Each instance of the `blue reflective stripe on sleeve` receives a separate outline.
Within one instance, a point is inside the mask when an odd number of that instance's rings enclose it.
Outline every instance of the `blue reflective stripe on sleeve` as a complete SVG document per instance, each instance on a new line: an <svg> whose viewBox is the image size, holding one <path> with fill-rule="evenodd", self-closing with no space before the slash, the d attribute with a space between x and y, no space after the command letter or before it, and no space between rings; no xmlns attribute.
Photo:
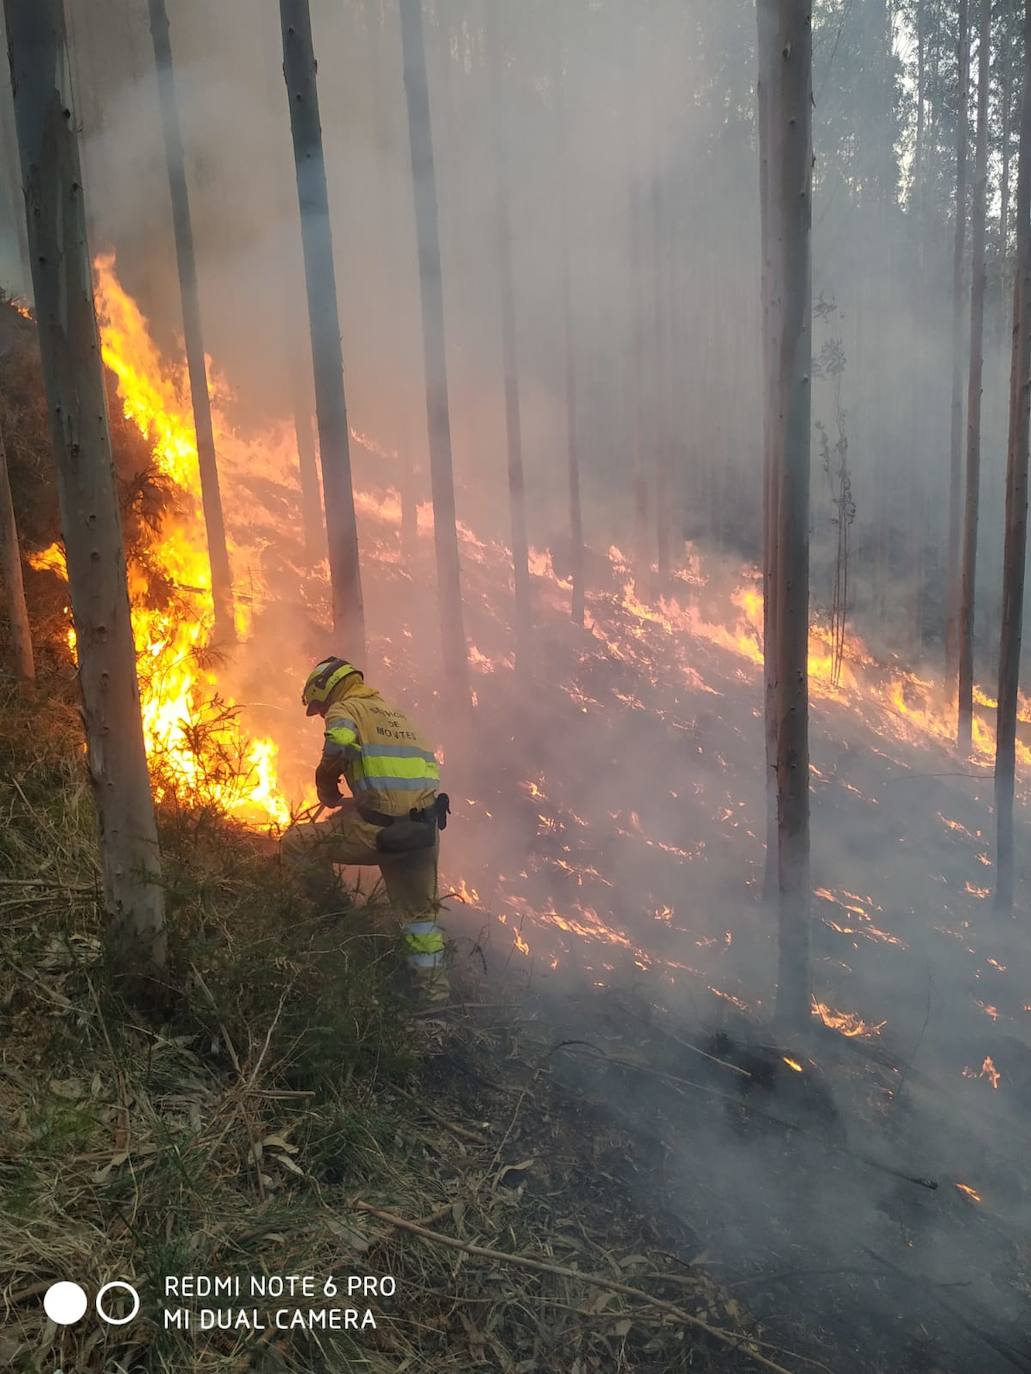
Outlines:
<svg viewBox="0 0 1031 1374"><path fill-rule="evenodd" d="M381 791L427 791L432 792L436 790L437 779L424 777L420 778L406 778L377 775L371 778L363 776L353 778L353 786L361 790L370 789Z"/></svg>

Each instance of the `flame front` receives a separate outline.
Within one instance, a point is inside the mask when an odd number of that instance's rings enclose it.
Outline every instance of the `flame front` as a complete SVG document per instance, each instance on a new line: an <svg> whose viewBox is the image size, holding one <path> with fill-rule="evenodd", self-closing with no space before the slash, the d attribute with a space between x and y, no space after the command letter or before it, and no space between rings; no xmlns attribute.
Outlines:
<svg viewBox="0 0 1031 1374"><path fill-rule="evenodd" d="M95 297L104 361L116 378L123 411L152 448L154 464L168 492L159 530L148 546L146 559L129 559L128 575L145 741L159 798L174 788L179 797L216 805L236 818L254 823L287 822L290 812L277 780L277 745L271 738L249 739L240 727L236 704L220 690L216 665L204 657L212 623L211 583L202 513L198 461L185 367L169 370L158 353L139 308L119 284L111 255L95 262ZM63 550L55 546L34 558L34 565L66 572ZM217 444L231 436L218 404L212 407Z"/></svg>

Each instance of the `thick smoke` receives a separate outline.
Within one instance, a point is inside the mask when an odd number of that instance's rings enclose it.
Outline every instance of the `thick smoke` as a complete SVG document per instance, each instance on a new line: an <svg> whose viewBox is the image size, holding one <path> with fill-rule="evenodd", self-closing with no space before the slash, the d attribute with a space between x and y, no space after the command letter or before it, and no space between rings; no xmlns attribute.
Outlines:
<svg viewBox="0 0 1031 1374"><path fill-rule="evenodd" d="M434 577L423 510L420 552L405 570L397 526L360 507L371 651L368 675L425 720L441 741L457 818L445 841L445 880L477 888L478 902L450 918L463 956L483 946L577 1035L620 1053L670 1045L657 1030L601 1034L618 1005L661 1007L701 1045L720 1030L734 1048L770 1010L776 967L774 917L759 905L764 824L760 675L747 654L716 643L698 627L721 620L755 650L755 633L732 594L749 581L759 550L761 460L758 176L754 126L755 6L747 0L525 0L500 6L529 541L555 569L537 578L538 662L513 684L491 100L480 3L427 0L425 13L443 267L454 456L470 640L496 667L474 675L480 705L470 725L441 684ZM784 1136L703 1097L678 1118L670 1089L602 1077L601 1089L655 1131L677 1134L660 1192L738 1274L756 1263L888 1272L886 1286L861 1289L867 1316L917 1305L897 1266L927 1285L977 1281L969 1306L1012 1324L1018 1297L1001 1272L1030 1214L1019 1167L1030 1091L1024 943L1007 929L985 931L990 782L900 715L926 699L911 680L893 710L869 704L881 668L852 661L854 685L813 692L815 952L818 999L875 1027L857 1048L768 1046L776 1075L762 1106L807 1128ZM868 80L914 62L912 29L874 0L818 5L815 51L814 413L828 439L829 473L814 435L813 596L819 614L830 608L836 540L833 469L846 439L852 499L849 626L873 651L930 672L941 658L950 376L950 169L943 158L934 198L913 200L913 85ZM243 0L169 3L208 351L237 394L230 413L251 437L292 416L294 375L310 412L310 369L291 148L275 6ZM312 0L321 105L357 486L378 504L412 480L420 504L429 500L415 243L396 1ZM178 356L180 308L145 3L69 5L93 247L111 251L167 356ZM230 528L261 527L253 556L264 572L253 637L224 671L227 689L280 745L283 779L297 799L320 742L296 709L298 675L328 650L322 605L296 577L296 555L246 503L255 493L241 478L226 485ZM979 681L993 680L1008 379L1008 283L994 239L986 330ZM634 554L634 463L649 473L672 451L680 480L670 499L677 529L693 547L672 608L639 610L651 588L607 551ZM588 630L571 638L565 620L567 422L559 276L565 187L590 594ZM20 291L10 183L3 183L0 271ZM831 1284L813 1298L820 1320L862 1330ZM856 1153L941 1183L936 1193L879 1171ZM768 1313L799 1294L774 1288L753 1298ZM945 147L956 103L932 111ZM737 1080L709 1068L708 1086L735 1096ZM559 82L566 111L564 164L557 129ZM803 1063L800 1098L781 1050ZM982 1369L1003 1357L975 1342ZM686 1051L677 1071L697 1078Z"/></svg>

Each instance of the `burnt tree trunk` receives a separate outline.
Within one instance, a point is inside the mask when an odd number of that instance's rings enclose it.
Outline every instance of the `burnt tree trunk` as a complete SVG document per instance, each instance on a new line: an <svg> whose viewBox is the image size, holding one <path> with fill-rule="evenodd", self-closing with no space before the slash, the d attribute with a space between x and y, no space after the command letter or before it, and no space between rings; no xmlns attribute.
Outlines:
<svg viewBox="0 0 1031 1374"><path fill-rule="evenodd" d="M204 520L211 576L214 613L214 636L217 642L228 643L236 639L231 572L228 554L208 388L192 226L170 40L169 23L164 0L149 0L149 14L158 83L159 102L169 185L181 299L184 336L196 438Z"/></svg>
<svg viewBox="0 0 1031 1374"><path fill-rule="evenodd" d="M514 592L516 663L521 670L529 664L532 618L519 390L517 332L514 294L510 210L510 167L505 108L505 59L501 44L497 10L502 0L487 0L485 41L491 92L490 98L495 172L495 212L500 298L502 363L504 386L509 503Z"/></svg>
<svg viewBox="0 0 1031 1374"><path fill-rule="evenodd" d="M351 464L331 226L309 5L308 0L280 0L284 67L293 142L312 353L316 412L331 582L333 629L339 638L339 651L361 664L365 659L365 628Z"/></svg>
<svg viewBox="0 0 1031 1374"><path fill-rule="evenodd" d="M41 360L48 406L77 649L89 770L97 811L105 904L110 920L108 948L118 969L134 982L147 979L165 963L164 890L144 743L124 554L101 355L93 298L78 146L68 90L63 7L59 0L4 0Z"/></svg>
<svg viewBox="0 0 1031 1374"><path fill-rule="evenodd" d="M2 549L2 567L11 639L12 665L16 678L24 683L35 678L33 647L24 591L20 544L11 490L3 434L0 430L0 545Z"/></svg>
<svg viewBox="0 0 1031 1374"><path fill-rule="evenodd" d="M434 516L434 535L441 622L444 672L452 690L464 699L469 697L468 667L457 535L447 371L445 325L437 201L421 0L401 0L400 7L404 82L408 116L419 271L432 505Z"/></svg>
<svg viewBox="0 0 1031 1374"><path fill-rule="evenodd" d="M783 1025L801 1025L810 1014L809 773L808 722L809 510L811 407L811 309L812 37L810 0L777 0L776 48L779 71L771 96L768 135L768 228L772 228L773 276L780 301L771 301L772 370L771 443L777 466L775 481L776 510L771 528L775 612L773 705L775 717L778 808L779 959L776 1016Z"/></svg>
<svg viewBox="0 0 1031 1374"><path fill-rule="evenodd" d="M1023 88L1022 92L1016 209L1017 231L1017 255L1014 285L1013 330L1005 514L1005 529L995 771L996 865L995 909L1001 914L1011 913L1014 891L1014 803L1016 728L1025 580L1031 368L1031 0L1025 0Z"/></svg>
<svg viewBox="0 0 1031 1374"><path fill-rule="evenodd" d="M567 435L567 473L570 540L571 616L575 624L583 626L585 617L585 566L580 471L580 450L577 407L576 335L573 305L569 189L570 169L568 153L567 104L567 78L564 69L564 48L561 26L557 24L555 75L556 128L560 182L560 282L563 325L563 363L566 403Z"/></svg>
<svg viewBox="0 0 1031 1374"><path fill-rule="evenodd" d="M959 0L958 38L959 92L956 141L956 219L953 247L952 314L952 360L947 550L946 617L946 679L951 686L957 678L960 562L960 513L962 474L963 403L962 396L963 352L963 296L967 201L967 110L969 87L969 39L968 0Z"/></svg>
<svg viewBox="0 0 1031 1374"><path fill-rule="evenodd" d="M985 244L986 232L988 166L988 109L990 74L991 0L981 0L979 36L977 123L971 237L971 309L965 482L959 634L957 744L964 752L971 748L974 669L974 629L981 456L981 410L983 379L983 335L986 280Z"/></svg>

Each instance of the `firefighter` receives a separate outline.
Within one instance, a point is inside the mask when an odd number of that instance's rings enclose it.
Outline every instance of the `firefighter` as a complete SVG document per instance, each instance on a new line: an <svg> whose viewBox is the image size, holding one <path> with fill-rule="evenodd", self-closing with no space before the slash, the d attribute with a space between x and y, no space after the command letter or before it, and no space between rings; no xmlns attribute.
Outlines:
<svg viewBox="0 0 1031 1374"><path fill-rule="evenodd" d="M345 660L331 656L317 664L309 674L301 696L308 716L321 715L325 721L323 753L314 777L320 804L332 812L327 820L296 823L282 838L284 860L303 874L310 893L319 902L338 890L333 865L377 865L381 869L388 901L401 922L407 964L417 989L431 1002L447 1000L443 933L436 921L436 894L439 830L446 826L448 796L438 792L440 774L434 754L409 720L365 683L362 672ZM343 776L352 796L342 796L338 786Z"/></svg>

